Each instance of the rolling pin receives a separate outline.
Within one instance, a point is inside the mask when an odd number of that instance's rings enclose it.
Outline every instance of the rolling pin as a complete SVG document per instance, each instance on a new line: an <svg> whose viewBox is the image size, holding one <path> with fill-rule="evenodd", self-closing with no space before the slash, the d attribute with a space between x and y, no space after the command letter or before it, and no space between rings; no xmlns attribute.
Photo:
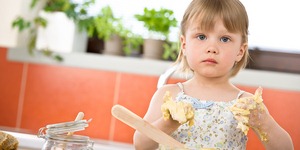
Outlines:
<svg viewBox="0 0 300 150"><path fill-rule="evenodd" d="M155 127L151 124L126 108L124 106L118 105L114 105L111 110L112 115L119 120L131 127L137 130L143 134L147 136L156 142L165 146L172 147L180 148L184 148L184 144L181 143L177 141L173 138L167 134Z"/></svg>

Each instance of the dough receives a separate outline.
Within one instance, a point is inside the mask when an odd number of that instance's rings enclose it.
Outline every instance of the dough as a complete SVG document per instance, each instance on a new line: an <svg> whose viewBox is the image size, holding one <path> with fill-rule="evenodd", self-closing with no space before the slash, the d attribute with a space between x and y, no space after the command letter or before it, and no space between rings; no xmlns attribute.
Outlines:
<svg viewBox="0 0 300 150"><path fill-rule="evenodd" d="M229 108L233 114L235 118L238 122L237 128L241 129L244 133L246 136L249 130L249 119L250 111L254 109L257 109L261 111L265 111L262 96L262 88L260 87L256 90L254 95L250 97L246 97L238 99L236 103L231 107ZM267 134L259 129L256 129L258 132L262 141L267 141Z"/></svg>
<svg viewBox="0 0 300 150"><path fill-rule="evenodd" d="M11 135L4 132L0 131L0 150L17 150L18 146L18 142L19 143L17 139Z"/></svg>
<svg viewBox="0 0 300 150"><path fill-rule="evenodd" d="M189 122L189 126L192 126L194 123L194 110L191 104L190 103L186 103L181 101L177 102L173 100L171 96L169 91L167 91L164 96L164 102L162 106L161 105L161 110L163 114L163 118L166 120L170 118L170 117L174 120L178 121L181 124L188 122Z"/></svg>

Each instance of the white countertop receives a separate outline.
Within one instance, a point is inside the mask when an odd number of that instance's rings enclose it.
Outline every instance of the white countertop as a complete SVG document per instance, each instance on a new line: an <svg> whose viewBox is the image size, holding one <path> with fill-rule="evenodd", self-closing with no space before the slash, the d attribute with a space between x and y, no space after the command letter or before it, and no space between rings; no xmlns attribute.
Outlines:
<svg viewBox="0 0 300 150"><path fill-rule="evenodd" d="M9 134L10 134L15 137L19 141L19 145L18 150L41 150L45 140L41 138L39 138L35 135L23 133L8 131L2 131ZM134 149L133 145L125 143L122 143L109 141L93 139L91 140L95 142L93 147L94 149L95 150L134 150Z"/></svg>

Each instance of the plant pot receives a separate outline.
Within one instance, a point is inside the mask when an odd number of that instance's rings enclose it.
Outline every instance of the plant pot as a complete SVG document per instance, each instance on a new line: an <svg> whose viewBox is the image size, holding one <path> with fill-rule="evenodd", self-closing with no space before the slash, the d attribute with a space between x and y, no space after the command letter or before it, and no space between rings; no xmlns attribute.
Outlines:
<svg viewBox="0 0 300 150"><path fill-rule="evenodd" d="M163 52L164 50L163 45L165 41L164 40L150 39L145 39L144 41L143 54L143 58L156 59L162 59Z"/></svg>
<svg viewBox="0 0 300 150"><path fill-rule="evenodd" d="M99 54L103 53L104 46L104 42L103 40L96 37L91 37L93 38L88 38L87 51L89 53L101 53Z"/></svg>
<svg viewBox="0 0 300 150"><path fill-rule="evenodd" d="M132 49L130 54L127 56L134 57L141 57L142 55L142 46L141 46L137 49Z"/></svg>
<svg viewBox="0 0 300 150"><path fill-rule="evenodd" d="M128 49L125 49L125 46L123 49L126 56L131 57L141 57L142 55L142 53L143 45L139 45L138 47L133 47L130 43L126 48Z"/></svg>
<svg viewBox="0 0 300 150"><path fill-rule="evenodd" d="M123 55L123 49L122 38L121 37L117 35L113 35L109 40L105 41L104 46L104 50L103 54L114 55Z"/></svg>
<svg viewBox="0 0 300 150"><path fill-rule="evenodd" d="M76 52L86 52L87 42L87 36L85 32L80 32L77 25L70 19L67 17L65 13L61 12L48 13L44 11L41 11L39 15L47 20L47 24L46 28L40 27L38 29L37 34L36 47L38 50L43 49L48 49L55 52L65 53Z"/></svg>

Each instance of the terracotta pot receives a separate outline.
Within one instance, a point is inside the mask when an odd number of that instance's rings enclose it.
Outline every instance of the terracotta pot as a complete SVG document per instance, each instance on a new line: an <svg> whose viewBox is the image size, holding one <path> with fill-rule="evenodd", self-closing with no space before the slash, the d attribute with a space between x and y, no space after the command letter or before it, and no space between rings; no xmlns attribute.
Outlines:
<svg viewBox="0 0 300 150"><path fill-rule="evenodd" d="M162 40L150 39L145 39L144 41L143 54L143 58L158 59L162 59L163 51L164 51L163 44L166 42Z"/></svg>
<svg viewBox="0 0 300 150"><path fill-rule="evenodd" d="M104 46L104 52L103 52L104 54L115 55L123 55L123 49L122 38L121 37L117 35L113 35L108 41L105 41Z"/></svg>

